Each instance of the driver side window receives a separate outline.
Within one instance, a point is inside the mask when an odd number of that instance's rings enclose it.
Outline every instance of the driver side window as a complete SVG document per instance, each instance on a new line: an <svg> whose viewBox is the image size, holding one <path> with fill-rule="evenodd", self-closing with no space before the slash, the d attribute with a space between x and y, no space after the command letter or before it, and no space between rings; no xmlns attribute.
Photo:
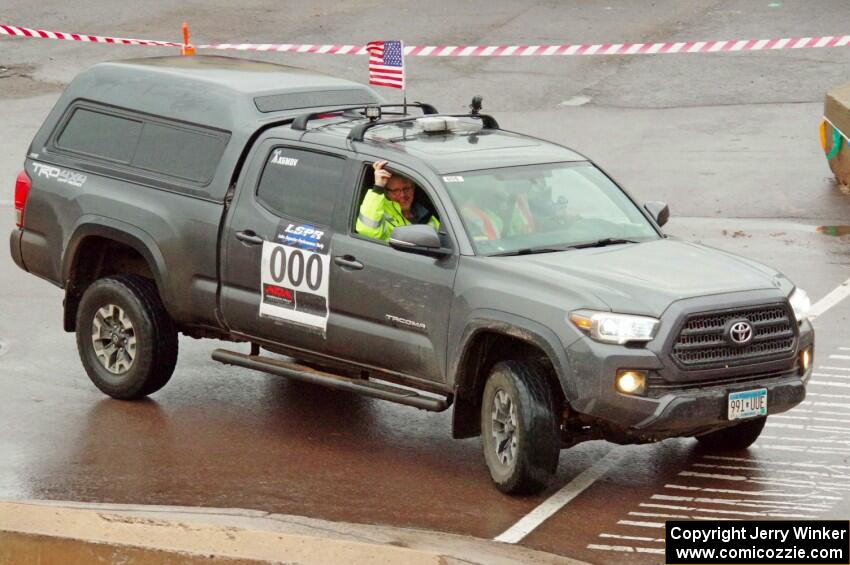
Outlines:
<svg viewBox="0 0 850 565"><path fill-rule="evenodd" d="M429 225L439 231L440 223L435 206L425 190L408 177L394 171L390 168L386 169L393 174L382 189L375 189L375 174L371 163L364 166L363 180L359 193L359 198L355 207L352 225L354 233L375 240L385 242L389 240L392 230L399 226L415 224Z"/></svg>

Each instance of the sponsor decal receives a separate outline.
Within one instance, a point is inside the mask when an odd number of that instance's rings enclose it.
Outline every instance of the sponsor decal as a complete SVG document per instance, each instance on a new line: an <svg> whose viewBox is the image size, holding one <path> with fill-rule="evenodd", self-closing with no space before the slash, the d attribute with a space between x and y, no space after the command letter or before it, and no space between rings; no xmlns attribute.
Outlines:
<svg viewBox="0 0 850 565"><path fill-rule="evenodd" d="M443 178L444 182L449 183L457 183L464 182L464 180L463 176L456 175L454 176L443 176Z"/></svg>
<svg viewBox="0 0 850 565"><path fill-rule="evenodd" d="M263 302L279 307L294 309L295 305L294 296L294 291L287 288L264 283L263 286Z"/></svg>
<svg viewBox="0 0 850 565"><path fill-rule="evenodd" d="M284 156L281 149L275 149L272 154L270 161L270 163L285 166L296 167L298 163L298 159Z"/></svg>
<svg viewBox="0 0 850 565"><path fill-rule="evenodd" d="M282 221L278 226L276 237L276 241L287 245L304 249L326 253L329 242L329 234L324 230L308 224L300 225L285 221Z"/></svg>
<svg viewBox="0 0 850 565"><path fill-rule="evenodd" d="M76 187L82 187L87 180L87 176L76 172L40 163L32 163L36 177L42 177L55 180L59 183L67 184Z"/></svg>

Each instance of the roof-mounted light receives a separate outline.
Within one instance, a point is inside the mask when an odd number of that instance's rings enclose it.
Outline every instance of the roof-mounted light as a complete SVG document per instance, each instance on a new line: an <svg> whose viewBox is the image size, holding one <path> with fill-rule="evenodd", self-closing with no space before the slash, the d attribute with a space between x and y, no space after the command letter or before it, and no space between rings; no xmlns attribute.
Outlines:
<svg viewBox="0 0 850 565"><path fill-rule="evenodd" d="M375 121L380 119L382 114L380 106L367 106L365 109L365 114L367 118L371 121Z"/></svg>
<svg viewBox="0 0 850 565"><path fill-rule="evenodd" d="M451 116L427 116L416 119L416 124L421 128L423 132L430 133L435 133L453 131L460 129L461 123L458 118Z"/></svg>

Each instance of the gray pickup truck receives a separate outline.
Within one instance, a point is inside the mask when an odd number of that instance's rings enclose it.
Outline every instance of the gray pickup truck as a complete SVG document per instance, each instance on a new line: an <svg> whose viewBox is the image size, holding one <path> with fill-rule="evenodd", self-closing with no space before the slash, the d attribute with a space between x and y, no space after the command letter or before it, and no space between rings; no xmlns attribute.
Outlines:
<svg viewBox="0 0 850 565"><path fill-rule="evenodd" d="M802 401L811 374L814 334L806 315L809 299L784 276L754 261L664 235L661 228L670 213L662 203L638 204L590 160L560 145L504 130L474 102L468 114L445 115L428 104L388 105L364 85L277 65L225 57L152 58L100 64L79 75L65 91L32 142L14 192L18 227L11 234L11 254L19 267L64 289L64 330L75 333L82 363L95 386L115 399L137 399L156 392L171 378L178 354L178 335L250 343L250 353L218 349L211 356L218 361L435 411L453 406L453 437L481 437L485 459L496 486L506 493L530 493L544 489L557 468L560 450L592 438L630 444L693 436L709 449L744 449L757 439L769 414L785 411ZM361 205L375 182L372 164L383 159L393 174L412 180L416 205L439 223L399 225L382 241L357 232Z"/></svg>

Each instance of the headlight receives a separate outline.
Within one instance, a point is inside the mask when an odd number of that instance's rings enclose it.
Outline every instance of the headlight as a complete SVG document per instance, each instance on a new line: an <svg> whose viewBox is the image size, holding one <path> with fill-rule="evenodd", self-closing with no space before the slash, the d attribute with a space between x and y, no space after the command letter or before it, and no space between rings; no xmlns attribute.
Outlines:
<svg viewBox="0 0 850 565"><path fill-rule="evenodd" d="M799 288L795 288L788 298L789 302L792 307L795 317L798 323L802 323L803 320L807 318L811 307L811 302L806 292Z"/></svg>
<svg viewBox="0 0 850 565"><path fill-rule="evenodd" d="M594 339L602 342L622 344L633 341L649 341L653 339L660 323L658 319L648 317L587 310L581 310L570 313L569 318L574 325Z"/></svg>

